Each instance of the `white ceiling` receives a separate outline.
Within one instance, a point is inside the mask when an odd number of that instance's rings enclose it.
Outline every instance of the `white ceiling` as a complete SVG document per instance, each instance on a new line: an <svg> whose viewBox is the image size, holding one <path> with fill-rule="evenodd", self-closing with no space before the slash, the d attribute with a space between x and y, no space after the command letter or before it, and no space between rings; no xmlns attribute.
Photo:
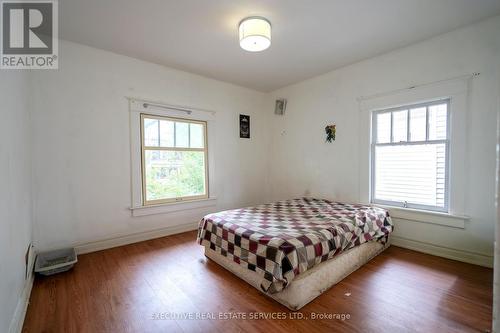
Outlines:
<svg viewBox="0 0 500 333"><path fill-rule="evenodd" d="M59 2L61 38L102 49L206 76L262 91L270 91L397 48L414 43L500 13L500 0L273 0L65 0ZM260 53L249 53L239 48L237 25L241 19L252 15L260 15L269 19L273 24L271 48Z"/></svg>

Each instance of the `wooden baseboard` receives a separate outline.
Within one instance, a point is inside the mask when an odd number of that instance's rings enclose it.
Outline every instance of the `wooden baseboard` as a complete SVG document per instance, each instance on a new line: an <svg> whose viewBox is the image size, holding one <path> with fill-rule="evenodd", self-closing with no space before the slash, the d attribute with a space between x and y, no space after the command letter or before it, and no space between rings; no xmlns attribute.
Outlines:
<svg viewBox="0 0 500 333"><path fill-rule="evenodd" d="M493 256L456 249L440 246L434 244L418 241L396 236L391 236L391 243L392 245L420 252L442 257L459 261L482 266L492 268L493 266Z"/></svg>
<svg viewBox="0 0 500 333"><path fill-rule="evenodd" d="M196 230L198 227L198 222L191 223L143 232L127 235L115 237L97 241L84 243L74 246L77 254L83 254L107 249L111 248L148 240L158 238L189 231Z"/></svg>
<svg viewBox="0 0 500 333"><path fill-rule="evenodd" d="M29 303L30 296L34 281L34 274L30 274L29 278L25 280L25 284L20 298L16 307L16 309L9 328L9 333L20 333L22 330L24 321Z"/></svg>

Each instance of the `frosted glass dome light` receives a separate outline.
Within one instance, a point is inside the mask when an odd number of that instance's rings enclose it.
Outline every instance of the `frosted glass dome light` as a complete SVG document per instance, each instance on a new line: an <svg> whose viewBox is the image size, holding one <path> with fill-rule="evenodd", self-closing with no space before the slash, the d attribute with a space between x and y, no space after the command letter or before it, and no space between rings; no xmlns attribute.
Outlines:
<svg viewBox="0 0 500 333"><path fill-rule="evenodd" d="M268 48L271 44L271 26L270 22L266 19L262 17L249 17L242 20L239 25L239 34L240 44L241 48L247 51L253 52L257 52L262 51Z"/></svg>

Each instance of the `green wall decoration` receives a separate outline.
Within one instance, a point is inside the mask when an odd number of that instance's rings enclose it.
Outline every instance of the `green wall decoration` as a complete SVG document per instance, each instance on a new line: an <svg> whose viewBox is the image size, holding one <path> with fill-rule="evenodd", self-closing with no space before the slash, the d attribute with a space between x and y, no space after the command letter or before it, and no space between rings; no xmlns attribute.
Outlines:
<svg viewBox="0 0 500 333"><path fill-rule="evenodd" d="M326 138L326 142L330 142L335 141L336 137L336 125L334 124L330 125L328 125L325 127L325 131L327 136Z"/></svg>

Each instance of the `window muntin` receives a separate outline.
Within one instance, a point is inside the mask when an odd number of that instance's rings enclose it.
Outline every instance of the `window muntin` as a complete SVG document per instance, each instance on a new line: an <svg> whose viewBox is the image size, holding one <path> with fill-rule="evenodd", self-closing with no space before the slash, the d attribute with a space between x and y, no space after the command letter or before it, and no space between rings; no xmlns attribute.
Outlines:
<svg viewBox="0 0 500 333"><path fill-rule="evenodd" d="M375 203L419 209L448 212L448 189L449 115L449 100L440 100L435 102L407 106L373 112L372 119L372 126L371 201Z"/></svg>
<svg viewBox="0 0 500 333"><path fill-rule="evenodd" d="M208 198L208 187L207 146L206 142L207 134L207 122L153 115L141 114L142 197L144 205L150 205Z"/></svg>

